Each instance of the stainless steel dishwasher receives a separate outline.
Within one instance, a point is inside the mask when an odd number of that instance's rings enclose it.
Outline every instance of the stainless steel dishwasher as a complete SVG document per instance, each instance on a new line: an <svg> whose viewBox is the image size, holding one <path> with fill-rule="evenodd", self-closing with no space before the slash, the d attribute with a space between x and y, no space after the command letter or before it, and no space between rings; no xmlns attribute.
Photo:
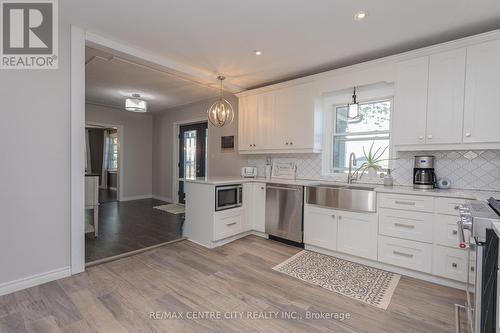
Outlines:
<svg viewBox="0 0 500 333"><path fill-rule="evenodd" d="M301 244L303 243L303 186L270 183L266 187L266 208L265 231L272 239L272 236L285 240Z"/></svg>

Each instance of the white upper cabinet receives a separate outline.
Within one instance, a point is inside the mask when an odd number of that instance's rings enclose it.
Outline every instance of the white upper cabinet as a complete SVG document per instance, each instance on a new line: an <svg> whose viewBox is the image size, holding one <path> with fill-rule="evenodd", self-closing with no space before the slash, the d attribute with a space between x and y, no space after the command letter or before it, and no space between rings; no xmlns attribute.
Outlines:
<svg viewBox="0 0 500 333"><path fill-rule="evenodd" d="M273 146L274 149L312 149L314 142L314 100L312 90L312 84L303 84L280 89L276 91L276 113L275 132Z"/></svg>
<svg viewBox="0 0 500 333"><path fill-rule="evenodd" d="M273 116L275 105L275 97L273 93L265 93L261 94L258 94L246 96L239 99L239 115L238 119L239 139L239 151L245 151L261 150L266 149L268 144L273 138L274 127Z"/></svg>
<svg viewBox="0 0 500 333"><path fill-rule="evenodd" d="M413 145L425 143L426 127L427 94L428 82L429 57L424 57L402 62L397 64L395 99L395 108L393 118L392 128L394 144L399 145Z"/></svg>
<svg viewBox="0 0 500 333"><path fill-rule="evenodd" d="M239 97L239 151L243 153L303 152L315 152L319 149L315 137L320 130L321 124L315 124L315 102L313 94L312 84L308 83L283 88L261 93Z"/></svg>
<svg viewBox="0 0 500 333"><path fill-rule="evenodd" d="M240 134L238 140L238 146L239 150L248 150L253 149L253 145L255 141L257 127L255 126L253 118L257 112L258 104L258 95L251 95L239 99L238 130ZM241 133L245 133L245 135L241 135Z"/></svg>
<svg viewBox="0 0 500 333"><path fill-rule="evenodd" d="M463 111L465 75L466 52L465 48L432 55L431 54L429 64L429 81L428 92L426 144L441 144L462 143Z"/></svg>
<svg viewBox="0 0 500 333"><path fill-rule="evenodd" d="M500 131L497 126L500 120L500 40L489 42L473 46L467 48L467 63L465 97L463 142L467 143L485 143L500 142Z"/></svg>

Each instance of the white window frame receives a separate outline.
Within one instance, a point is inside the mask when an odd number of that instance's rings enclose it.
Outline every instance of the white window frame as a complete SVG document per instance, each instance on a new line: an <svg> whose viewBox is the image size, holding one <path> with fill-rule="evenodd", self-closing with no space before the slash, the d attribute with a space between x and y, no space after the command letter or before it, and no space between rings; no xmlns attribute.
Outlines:
<svg viewBox="0 0 500 333"><path fill-rule="evenodd" d="M333 142L335 137L358 136L365 136L358 139L350 139L345 141L350 141L377 140L376 135L383 135L387 134L389 142L389 154L393 153L392 152L391 137L391 125L389 125L389 130L379 131L360 132L352 133L336 133L337 125L337 121L336 112L339 107L347 107L347 103L343 104L332 105L332 110L329 111L332 113L332 128L329 135L330 145L331 147L329 155L329 174L340 174L348 172L346 168L338 168L334 167L334 162L333 158L334 150L334 146ZM394 103L393 96L389 98L384 98L370 99L357 102L360 104L373 104L383 102L390 102L390 117L389 122L391 124L393 113L393 107ZM391 160L388 161L389 169L391 166Z"/></svg>
<svg viewBox="0 0 500 333"><path fill-rule="evenodd" d="M333 155L334 151L333 142L333 134L335 123L335 112L337 106L346 105L352 100L352 89L349 89L323 96L323 100L322 107L324 120L323 125L323 136L322 165L322 177L337 177L344 174L340 172L333 172ZM396 107L394 101L394 83L378 83L368 86L357 88L358 102L362 104L377 101L391 100L391 115L390 120L389 143L390 156L391 160L395 155L392 137L392 126ZM393 168L393 161L389 160L389 168Z"/></svg>

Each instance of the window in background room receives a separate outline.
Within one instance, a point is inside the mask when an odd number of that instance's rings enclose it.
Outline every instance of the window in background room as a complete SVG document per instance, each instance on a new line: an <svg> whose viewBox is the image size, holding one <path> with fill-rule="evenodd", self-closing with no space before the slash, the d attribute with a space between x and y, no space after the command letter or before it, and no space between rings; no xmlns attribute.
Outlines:
<svg viewBox="0 0 500 333"><path fill-rule="evenodd" d="M116 132L115 133L111 133L109 136L109 140L108 161L108 170L112 171L116 171L118 166L118 136Z"/></svg>
<svg viewBox="0 0 500 333"><path fill-rule="evenodd" d="M390 156L390 120L392 101L391 99L360 103L359 114L356 118L348 118L348 109L347 105L342 105L334 106L332 145L331 168L331 173L345 172L349 166L349 157L352 152L355 153L358 166L366 161L365 153L368 154L371 148L373 153L377 153L382 161L378 164L384 169L388 169L388 160Z"/></svg>

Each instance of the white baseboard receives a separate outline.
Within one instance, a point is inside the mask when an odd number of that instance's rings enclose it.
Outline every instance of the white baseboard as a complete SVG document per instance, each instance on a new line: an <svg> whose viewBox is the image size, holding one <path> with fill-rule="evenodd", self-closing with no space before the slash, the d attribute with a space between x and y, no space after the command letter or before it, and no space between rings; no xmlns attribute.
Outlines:
<svg viewBox="0 0 500 333"><path fill-rule="evenodd" d="M171 199L173 198L166 197L155 195L153 195L153 198L159 200L171 203L173 203L175 202Z"/></svg>
<svg viewBox="0 0 500 333"><path fill-rule="evenodd" d="M123 197L118 201L129 201L136 200L147 199L151 199L153 197L150 193L149 195L143 195L135 196Z"/></svg>
<svg viewBox="0 0 500 333"><path fill-rule="evenodd" d="M61 268L43 273L37 274L24 278L0 284L0 296L15 292L24 289L39 285L66 277L71 276L71 267L67 267Z"/></svg>

